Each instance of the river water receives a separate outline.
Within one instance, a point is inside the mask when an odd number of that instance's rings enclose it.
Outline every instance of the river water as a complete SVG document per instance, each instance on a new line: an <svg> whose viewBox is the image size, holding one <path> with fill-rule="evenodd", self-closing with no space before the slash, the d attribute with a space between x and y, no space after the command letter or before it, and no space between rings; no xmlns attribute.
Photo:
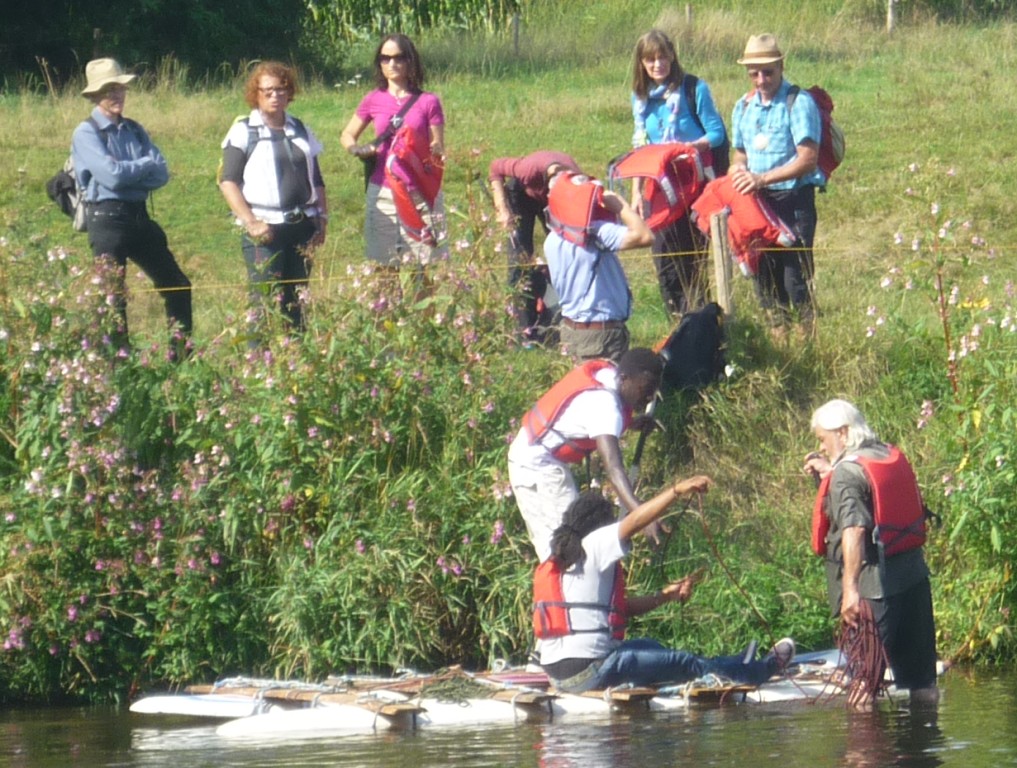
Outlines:
<svg viewBox="0 0 1017 768"><path fill-rule="evenodd" d="M443 768L491 768L505 766L537 766L541 768L664 768L668 766L717 766L807 768L831 766L883 766L990 768L1017 764L1017 670L968 672L954 668L941 679L943 698L936 712L910 712L905 705L885 702L873 713L846 713L842 699L829 699L821 703L746 704L578 723L523 724L513 727L433 730L399 734L246 744L217 737L214 724L99 708L0 711L0 765L14 768L174 766L316 767L321 766Z"/></svg>

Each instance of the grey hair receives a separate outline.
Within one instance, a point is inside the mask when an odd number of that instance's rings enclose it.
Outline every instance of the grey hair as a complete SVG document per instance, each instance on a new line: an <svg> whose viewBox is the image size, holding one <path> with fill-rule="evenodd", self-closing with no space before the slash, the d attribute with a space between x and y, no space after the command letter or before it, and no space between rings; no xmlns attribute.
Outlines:
<svg viewBox="0 0 1017 768"><path fill-rule="evenodd" d="M867 423L862 413L850 402L840 399L835 399L827 402L815 410L812 416L811 427L834 431L843 427L847 427L847 435L845 441L845 452L855 451L865 442L879 440L877 436Z"/></svg>

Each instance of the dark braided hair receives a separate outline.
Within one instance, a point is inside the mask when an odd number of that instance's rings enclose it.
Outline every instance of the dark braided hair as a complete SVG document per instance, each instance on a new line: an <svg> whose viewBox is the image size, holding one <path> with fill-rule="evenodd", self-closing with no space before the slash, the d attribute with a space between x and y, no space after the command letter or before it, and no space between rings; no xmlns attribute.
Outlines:
<svg viewBox="0 0 1017 768"><path fill-rule="evenodd" d="M562 571L568 570L572 565L585 562L585 553L582 547L582 539L591 532L615 521L613 506L599 491L588 490L581 493L565 512L562 523L553 533L551 541L551 557L557 561Z"/></svg>

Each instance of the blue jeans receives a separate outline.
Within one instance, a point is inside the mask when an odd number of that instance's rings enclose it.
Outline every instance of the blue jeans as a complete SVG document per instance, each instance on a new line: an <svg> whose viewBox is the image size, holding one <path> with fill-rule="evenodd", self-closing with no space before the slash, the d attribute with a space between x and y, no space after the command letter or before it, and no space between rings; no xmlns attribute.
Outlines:
<svg viewBox="0 0 1017 768"><path fill-rule="evenodd" d="M594 674L588 677L579 686L569 686L566 681L562 690L572 693L617 686L628 683L638 686L652 686L684 683L712 673L740 683L758 685L764 682L776 672L776 663L772 661L754 661L743 665L741 655L705 658L686 651L670 649L651 639L642 638L625 641L600 662Z"/></svg>

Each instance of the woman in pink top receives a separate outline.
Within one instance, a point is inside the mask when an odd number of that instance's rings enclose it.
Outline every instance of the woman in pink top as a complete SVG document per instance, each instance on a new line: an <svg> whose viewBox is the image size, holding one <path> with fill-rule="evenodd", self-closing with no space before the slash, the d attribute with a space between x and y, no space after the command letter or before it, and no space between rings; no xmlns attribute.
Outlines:
<svg viewBox="0 0 1017 768"><path fill-rule="evenodd" d="M406 240L400 227L392 192L385 179L384 168L395 130L387 131L394 119L410 100L416 97L399 124L410 126L437 158L444 154L444 116L439 98L434 93L423 92L424 70L418 53L410 38L401 34L392 34L383 39L374 56L374 77L376 88L365 96L341 134L340 142L349 153L364 160L376 159L375 168L368 179L365 232L367 258L381 265L397 269L405 261L424 265L438 256L435 248ZM429 222L439 234L445 232L443 208L440 195L432 212L421 202L421 213L438 220ZM368 124L373 124L376 140L366 143L357 143Z"/></svg>

